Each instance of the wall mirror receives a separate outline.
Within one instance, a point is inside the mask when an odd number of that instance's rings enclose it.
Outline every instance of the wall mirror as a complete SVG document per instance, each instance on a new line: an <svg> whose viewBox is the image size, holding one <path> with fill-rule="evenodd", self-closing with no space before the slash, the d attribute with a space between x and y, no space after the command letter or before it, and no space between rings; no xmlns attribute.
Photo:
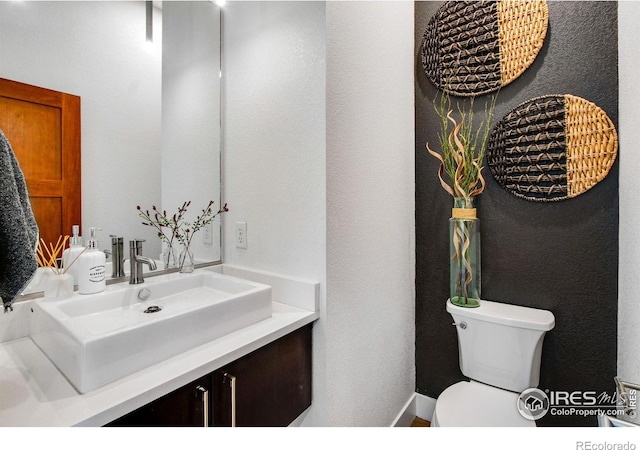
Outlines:
<svg viewBox="0 0 640 450"><path fill-rule="evenodd" d="M0 77L81 97L81 235L88 238L90 226L102 228L97 234L101 249L110 249L110 234L123 237L127 257L129 239L145 239L142 253L159 261L163 246L152 227L143 226L136 207L151 209L153 205L173 214L184 201L192 201L187 218L191 220L213 199L216 212L220 205L221 81L221 9L213 3L206 1L184 1L154 2L149 16L145 1L72 1L66 2L33 1L29 2L0 2ZM196 263L221 262L220 221L218 217L209 231L195 236L193 246ZM152 41L146 39L151 24Z"/></svg>

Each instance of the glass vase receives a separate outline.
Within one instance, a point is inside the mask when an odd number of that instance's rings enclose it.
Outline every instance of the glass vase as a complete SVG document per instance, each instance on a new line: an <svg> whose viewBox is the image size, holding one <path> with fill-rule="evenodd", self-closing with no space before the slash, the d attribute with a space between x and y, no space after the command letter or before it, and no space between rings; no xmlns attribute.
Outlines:
<svg viewBox="0 0 640 450"><path fill-rule="evenodd" d="M74 291L73 277L69 274L51 274L47 277L44 292L44 297L47 299L65 299L71 297Z"/></svg>
<svg viewBox="0 0 640 450"><path fill-rule="evenodd" d="M182 250L178 259L179 268L181 273L190 273L194 271L194 258L193 253L189 246L183 246Z"/></svg>
<svg viewBox="0 0 640 450"><path fill-rule="evenodd" d="M480 241L480 228L479 219L477 219L474 198L461 198L455 197L452 212L452 216L449 221L450 241L450 301L457 306L468 307L480 307L481 289L481 264Z"/></svg>
<svg viewBox="0 0 640 450"><path fill-rule="evenodd" d="M165 243L164 244L164 249L162 254L162 258L164 266L164 269L170 269L178 267L177 261L178 257L177 252L173 244Z"/></svg>

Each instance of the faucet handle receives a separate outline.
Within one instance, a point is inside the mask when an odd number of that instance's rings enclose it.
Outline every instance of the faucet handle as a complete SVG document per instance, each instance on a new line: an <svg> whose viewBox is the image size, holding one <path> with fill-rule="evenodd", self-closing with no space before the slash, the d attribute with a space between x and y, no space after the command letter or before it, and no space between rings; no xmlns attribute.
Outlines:
<svg viewBox="0 0 640 450"><path fill-rule="evenodd" d="M142 239L130 240L130 264L131 268L129 284L139 284L144 282L142 264L148 264L151 271L152 270L156 270L156 265L155 261L142 255L142 242L146 241Z"/></svg>
<svg viewBox="0 0 640 450"><path fill-rule="evenodd" d="M129 241L130 249L135 250L141 250L142 246L142 243L145 242L145 239L134 239Z"/></svg>

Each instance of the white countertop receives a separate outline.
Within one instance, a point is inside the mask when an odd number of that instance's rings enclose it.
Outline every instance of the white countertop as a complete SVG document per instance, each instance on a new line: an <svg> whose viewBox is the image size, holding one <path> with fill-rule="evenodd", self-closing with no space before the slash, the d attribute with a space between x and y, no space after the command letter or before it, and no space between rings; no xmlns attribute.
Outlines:
<svg viewBox="0 0 640 450"><path fill-rule="evenodd" d="M17 338L0 344L0 426L101 426L237 359L319 318L317 303L317 284L287 279L262 272L248 272L244 269L226 267L223 272L265 282L271 277L274 299L287 302L272 301L272 317L200 346L84 394L79 394L28 336ZM313 305L311 309L300 308L300 297L290 302L290 294L302 292L305 297L312 291L316 297L303 306Z"/></svg>

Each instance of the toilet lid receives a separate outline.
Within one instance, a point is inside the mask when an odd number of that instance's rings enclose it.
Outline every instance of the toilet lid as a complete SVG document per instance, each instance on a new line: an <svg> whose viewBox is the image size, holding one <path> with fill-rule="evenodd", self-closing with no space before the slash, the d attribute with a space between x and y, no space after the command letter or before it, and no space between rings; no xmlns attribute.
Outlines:
<svg viewBox="0 0 640 450"><path fill-rule="evenodd" d="M535 422L524 418L517 409L518 394L473 381L462 381L451 386L441 393L437 400L435 408L435 414L439 426L444 427L448 426L498 427L536 427Z"/></svg>

